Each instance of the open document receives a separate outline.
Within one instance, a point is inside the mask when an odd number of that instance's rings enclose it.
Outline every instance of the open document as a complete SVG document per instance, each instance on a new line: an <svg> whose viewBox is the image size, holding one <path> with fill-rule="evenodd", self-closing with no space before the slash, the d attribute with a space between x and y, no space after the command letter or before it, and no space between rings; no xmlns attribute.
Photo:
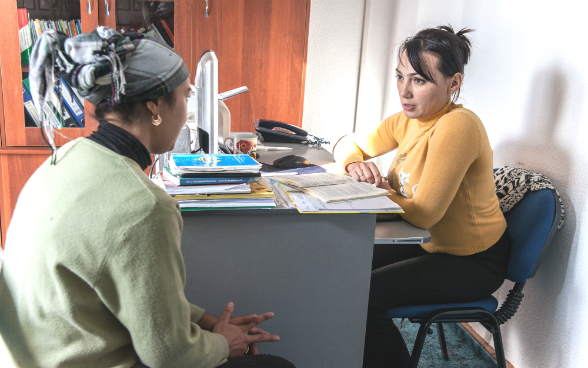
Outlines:
<svg viewBox="0 0 588 368"><path fill-rule="evenodd" d="M292 202L301 213L341 213L345 212L384 213L403 213L401 207L386 196L381 196L370 198L350 200L331 203L327 203L305 193L295 188L284 185L281 185L282 189L288 196Z"/></svg>
<svg viewBox="0 0 588 368"><path fill-rule="evenodd" d="M300 190L309 195L319 199L326 203L374 197L381 196L385 196L389 194L387 190L375 187L374 185L364 182L359 182L354 178L350 176L325 173L319 173L315 174L290 176L284 176L273 178L274 180Z"/></svg>

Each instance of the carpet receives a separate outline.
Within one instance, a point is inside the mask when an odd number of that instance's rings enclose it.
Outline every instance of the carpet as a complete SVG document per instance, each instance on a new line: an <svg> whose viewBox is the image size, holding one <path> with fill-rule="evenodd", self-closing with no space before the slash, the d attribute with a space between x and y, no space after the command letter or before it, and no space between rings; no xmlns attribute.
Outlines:
<svg viewBox="0 0 588 368"><path fill-rule="evenodd" d="M436 324L432 325L433 334L427 335L419 363L418 368L476 368L497 367L496 361L492 357L461 325L455 323L451 324L444 324L444 329L447 345L449 360L444 360L441 355ZM411 323L406 318L402 323L400 319L395 319L394 321L398 327L411 353L420 325Z"/></svg>

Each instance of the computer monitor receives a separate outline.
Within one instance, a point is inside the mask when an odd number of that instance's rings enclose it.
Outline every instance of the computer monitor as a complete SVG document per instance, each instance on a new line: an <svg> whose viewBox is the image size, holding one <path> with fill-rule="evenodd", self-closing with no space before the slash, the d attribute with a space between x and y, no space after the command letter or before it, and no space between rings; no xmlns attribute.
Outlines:
<svg viewBox="0 0 588 368"><path fill-rule="evenodd" d="M198 63L195 77L196 99L197 106L196 113L197 122L199 130L199 135L198 139L200 146L205 153L214 154L218 154L219 132L218 128L219 122L218 101L218 60L215 54L211 49L203 53Z"/></svg>

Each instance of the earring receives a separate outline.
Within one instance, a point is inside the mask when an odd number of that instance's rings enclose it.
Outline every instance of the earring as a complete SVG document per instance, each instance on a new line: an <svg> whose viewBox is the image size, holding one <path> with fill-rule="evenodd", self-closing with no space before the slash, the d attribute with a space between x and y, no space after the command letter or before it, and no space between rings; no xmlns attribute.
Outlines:
<svg viewBox="0 0 588 368"><path fill-rule="evenodd" d="M152 124L156 126L159 126L161 124L162 120L160 116L160 115L153 115L152 118ZM155 117L157 116L157 118Z"/></svg>

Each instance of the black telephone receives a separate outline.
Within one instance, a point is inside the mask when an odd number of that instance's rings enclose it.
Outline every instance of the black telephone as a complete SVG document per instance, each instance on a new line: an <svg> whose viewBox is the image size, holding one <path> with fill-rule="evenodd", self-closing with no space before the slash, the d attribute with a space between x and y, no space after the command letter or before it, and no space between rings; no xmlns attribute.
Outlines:
<svg viewBox="0 0 588 368"><path fill-rule="evenodd" d="M304 130L298 127L288 124L276 121L260 119L254 120L255 130L261 134L265 142L299 143L306 142L309 140L308 133Z"/></svg>

